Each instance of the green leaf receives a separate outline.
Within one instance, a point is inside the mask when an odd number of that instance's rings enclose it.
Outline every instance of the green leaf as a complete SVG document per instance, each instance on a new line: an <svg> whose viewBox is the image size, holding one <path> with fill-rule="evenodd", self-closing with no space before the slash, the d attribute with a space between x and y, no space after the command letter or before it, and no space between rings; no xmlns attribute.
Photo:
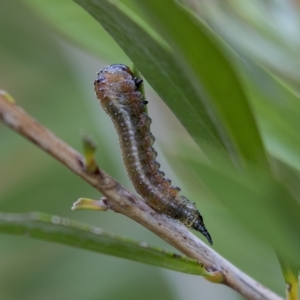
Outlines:
<svg viewBox="0 0 300 300"><path fill-rule="evenodd" d="M251 100L256 113L259 125L267 148L270 154L284 162L290 166L300 171L300 138L299 134L300 128L300 97L295 93L279 79L271 73L265 70L255 63L250 60L246 63L238 60L240 71L244 78L246 90Z"/></svg>
<svg viewBox="0 0 300 300"><path fill-rule="evenodd" d="M274 1L264 2L256 1L215 1L201 1L193 2L193 7L190 6L198 15L204 18L206 22L215 30L239 53L245 58L251 58L273 71L280 74L282 78L292 83L299 82L299 57L299 45L300 41L299 28L299 13L294 4L286 1Z"/></svg>
<svg viewBox="0 0 300 300"><path fill-rule="evenodd" d="M193 259L154 247L142 242L137 242L126 238L120 237L104 231L102 229L73 221L69 219L37 212L24 214L0 213L0 232L12 235L19 235L47 241L51 241L84 249L128 259L185 273L210 277L213 275L206 271L204 267L200 263Z"/></svg>
<svg viewBox="0 0 300 300"><path fill-rule="evenodd" d="M205 147L206 143L212 144L219 148L227 149L230 153L231 141L224 134L222 126L211 116L212 112L201 102L196 97L196 91L189 80L182 71L168 46L153 37L158 35L153 34L153 30L149 33L134 21L121 10L122 4L114 5L107 1L75 0L86 10L104 27L115 40L150 84L166 103L174 113L196 142L209 157L209 153Z"/></svg>
<svg viewBox="0 0 300 300"><path fill-rule="evenodd" d="M229 135L234 144L234 148L238 153L238 158L248 160L264 167L268 166L267 157L255 121L244 92L237 78L233 69L224 55L217 46L216 41L213 41L213 37L205 26L198 21L197 25L190 15L173 2L175 1L168 0L162 1L158 0L144 1L133 1L144 10L144 15L172 47L175 57L182 71L188 79L196 91L195 98L202 102L214 116L218 117L219 126L224 126L225 131L224 136Z"/></svg>
<svg viewBox="0 0 300 300"><path fill-rule="evenodd" d="M75 0L81 5L100 23L121 47L127 55L134 63L151 85L171 109L206 155L211 155L206 149L206 143L213 144L226 150L234 161L246 159L267 166L266 157L254 120L243 93L232 69L217 47L207 37L205 32L197 26L171 2L166 2L153 13L154 19L158 19L164 23L158 26L158 32L162 33L173 49L168 46L153 29L147 25L141 17L134 14L131 7L126 7L120 3L115 4L108 1ZM93 29L92 23L84 18L82 22L73 22L76 18L82 20L80 13L67 2L47 2L43 4L34 0L26 0L49 18L58 27L73 38L94 52L97 39L103 45L107 44L100 33ZM74 23L82 25L82 35L74 34ZM61 11L65 6L63 19L53 11ZM187 55L188 61L182 61L181 56ZM150 0L150 6L155 7L156 3ZM164 12L160 8L168 10L167 17ZM172 29L179 24L181 29ZM143 1L142 5L147 6L147 2ZM82 36L89 38L82 41ZM183 48L189 52L182 52ZM147 9L147 15L151 11ZM111 49L116 49L111 45ZM107 46L103 46L107 50Z"/></svg>
<svg viewBox="0 0 300 300"><path fill-rule="evenodd" d="M219 156L215 160L219 163L214 165L209 164L200 160L196 153L185 150L181 158L185 165L189 167L191 175L196 183L202 182L207 187L210 193L206 196L212 195L229 209L239 222L244 225L267 243L271 245L289 261L291 261L295 266L299 267L300 239L299 241L300 223L300 208L299 204L283 184L268 173L256 168L248 166L248 173L243 173L238 171L231 166Z"/></svg>

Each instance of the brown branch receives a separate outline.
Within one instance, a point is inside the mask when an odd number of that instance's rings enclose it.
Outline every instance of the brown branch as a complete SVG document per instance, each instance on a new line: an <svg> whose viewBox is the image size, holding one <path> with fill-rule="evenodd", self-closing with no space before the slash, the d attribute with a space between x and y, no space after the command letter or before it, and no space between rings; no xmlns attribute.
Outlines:
<svg viewBox="0 0 300 300"><path fill-rule="evenodd" d="M186 255L199 261L209 270L214 271L221 271L225 279L223 283L229 286L249 299L254 300L278 300L283 299L264 287L234 266L201 241L184 226L179 223L168 218L165 215L159 214L146 205L144 201L132 194L106 173L100 170L99 174L94 175L85 171L83 167L83 160L82 156L26 114L23 110L7 100L0 92L0 118L3 123L31 141L43 150L47 152L67 167L94 187L106 197L110 208L136 221L160 237Z"/></svg>

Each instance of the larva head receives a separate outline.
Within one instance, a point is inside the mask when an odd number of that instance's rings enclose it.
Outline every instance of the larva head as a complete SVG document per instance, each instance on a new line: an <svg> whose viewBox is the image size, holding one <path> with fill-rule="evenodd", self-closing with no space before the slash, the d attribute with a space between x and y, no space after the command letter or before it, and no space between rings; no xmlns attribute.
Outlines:
<svg viewBox="0 0 300 300"><path fill-rule="evenodd" d="M109 73L111 74L124 72L127 73L133 77L133 74L131 70L128 66L121 64L113 64L108 66L107 66L102 69L99 73Z"/></svg>
<svg viewBox="0 0 300 300"><path fill-rule="evenodd" d="M115 64L104 67L97 75L97 78L94 83L95 87L95 91L98 99L102 102L102 101L106 101L107 98L115 98L122 99L122 97L118 97L121 95L135 91L136 91L137 87L136 86L135 79L132 72L129 67L121 64Z"/></svg>

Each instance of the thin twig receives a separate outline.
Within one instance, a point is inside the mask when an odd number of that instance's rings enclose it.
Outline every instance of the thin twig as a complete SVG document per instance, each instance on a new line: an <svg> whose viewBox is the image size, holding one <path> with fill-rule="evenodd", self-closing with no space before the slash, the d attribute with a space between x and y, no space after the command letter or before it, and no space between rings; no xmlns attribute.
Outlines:
<svg viewBox="0 0 300 300"><path fill-rule="evenodd" d="M82 156L30 117L20 108L10 102L0 93L0 118L3 123L31 141L43 150L47 152L67 167L94 187L106 197L110 208L136 221L163 239L189 257L194 258L203 263L208 270L215 271L221 271L225 278L224 283L249 299L254 300L283 300L280 297L264 287L227 261L195 236L184 226L177 222L170 219L165 216L154 211L142 200L128 191L110 176L101 170L96 174L91 174L85 171L84 169Z"/></svg>

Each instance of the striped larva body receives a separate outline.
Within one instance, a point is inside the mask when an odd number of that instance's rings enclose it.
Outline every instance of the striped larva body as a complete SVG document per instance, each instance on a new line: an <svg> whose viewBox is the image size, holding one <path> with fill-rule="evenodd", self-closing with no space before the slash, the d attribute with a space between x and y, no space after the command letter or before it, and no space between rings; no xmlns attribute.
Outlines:
<svg viewBox="0 0 300 300"><path fill-rule="evenodd" d="M148 205L156 211L179 221L185 225L202 233L212 245L212 240L203 222L203 218L197 209L194 203L179 194L180 189L176 187L171 186L171 181L164 177L164 173L159 170L160 165L156 160L157 153L152 146L155 140L150 130L151 120L147 114L145 109L147 104L138 88L143 80L134 77L132 71L127 66L117 64L106 67L99 72L95 84L95 91L101 105L107 114L111 117L118 134L124 162L128 175L136 190L143 198Z"/></svg>

